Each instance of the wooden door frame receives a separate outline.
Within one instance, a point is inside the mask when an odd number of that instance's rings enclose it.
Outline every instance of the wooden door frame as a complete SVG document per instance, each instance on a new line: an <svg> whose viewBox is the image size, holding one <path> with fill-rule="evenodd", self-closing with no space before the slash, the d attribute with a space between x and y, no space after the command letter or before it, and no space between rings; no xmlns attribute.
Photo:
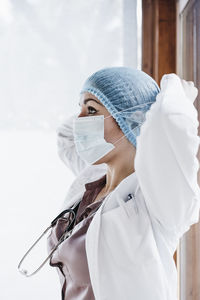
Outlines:
<svg viewBox="0 0 200 300"><path fill-rule="evenodd" d="M142 3L142 70L147 73L155 79L159 85L161 78L163 74L167 73L176 72L176 0L143 0Z"/></svg>
<svg viewBox="0 0 200 300"><path fill-rule="evenodd" d="M178 268L179 295L179 299L183 300L186 299L200 299L200 258L199 251L200 233L200 222L192 225L189 231L184 234L179 243L178 252L177 258L178 258L177 264ZM194 6L197 1L193 0L177 0L177 30L178 34L177 47L177 74L182 78L186 80L193 80L195 85L195 86L199 87L199 79L197 80L197 71L198 73L198 79L199 77L199 73L197 70L199 69L198 60L196 61L192 59L192 69L188 70L187 64L185 64L188 59L188 44L192 50L192 56L197 52L197 48L193 48L198 44L197 39L195 17L190 24L189 18L188 20L189 23L183 24L184 17L183 16L185 12L189 10L192 16L195 10ZM198 121L200 121L200 107L199 100L200 98L198 94L196 101L195 99L194 105L198 112ZM200 169L197 175L198 184L200 184ZM200 160L200 149L199 147L197 155L198 160ZM192 40L191 45L187 40L189 36ZM188 28L192 28L192 32L187 34ZM200 132L200 127L198 127L198 136Z"/></svg>
<svg viewBox="0 0 200 300"><path fill-rule="evenodd" d="M176 44L177 40L176 35L176 0L142 0L142 70L148 74L155 79L159 86L162 75L166 73L176 73ZM177 252L175 252L174 257L175 262L177 266Z"/></svg>

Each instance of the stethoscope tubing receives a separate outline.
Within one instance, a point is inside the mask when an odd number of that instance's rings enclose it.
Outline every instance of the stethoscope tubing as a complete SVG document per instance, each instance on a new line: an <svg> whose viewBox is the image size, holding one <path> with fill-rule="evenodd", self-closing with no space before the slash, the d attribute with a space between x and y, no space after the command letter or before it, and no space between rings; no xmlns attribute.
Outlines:
<svg viewBox="0 0 200 300"><path fill-rule="evenodd" d="M67 237L71 235L73 228L69 231L68 230L75 220L76 216L76 212L75 214L74 209L77 205L77 202L73 207L73 208L66 209L61 212L51 223L33 244L24 255L20 261L17 267L21 274L26 275L24 276L29 277L37 273L51 257L54 252L58 247ZM28 273L28 271L24 269L21 269L21 265L24 260L30 252L39 241L46 233L46 232L54 226L59 218L61 218L66 212L72 213L73 215L73 219L69 225L67 227L56 245L51 251L47 257L42 263L34 272L30 273ZM78 205L80 202L79 200Z"/></svg>

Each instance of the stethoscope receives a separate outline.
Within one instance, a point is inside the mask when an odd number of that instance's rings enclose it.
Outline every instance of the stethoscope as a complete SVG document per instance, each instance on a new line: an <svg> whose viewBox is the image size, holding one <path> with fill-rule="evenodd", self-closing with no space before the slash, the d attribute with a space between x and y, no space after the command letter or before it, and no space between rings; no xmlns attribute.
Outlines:
<svg viewBox="0 0 200 300"><path fill-rule="evenodd" d="M55 251L62 242L71 235L72 231L73 230L76 217L76 215L79 205L81 201L78 201L70 208L63 210L51 223L39 237L34 243L28 250L25 254L20 261L18 265L18 270L19 270L21 274L26 275L24 276L29 277L37 273L52 256ZM71 218L71 214L73 216L72 220L63 233L55 247L53 248L47 257L42 263L34 272L30 273L25 269L21 268L22 263L27 256L34 247L48 231L50 229L56 224L58 219L62 217L67 220ZM62 216L67 213L69 213L68 218Z"/></svg>
<svg viewBox="0 0 200 300"><path fill-rule="evenodd" d="M23 256L18 265L18 270L19 270L21 274L26 275L24 276L29 277L37 273L52 256L55 251L62 242L71 235L74 228L75 218L76 220L76 214L81 200L77 201L72 207L64 210L57 216L45 230ZM47 257L42 263L34 272L30 273L25 269L21 268L22 263L27 256L34 247L48 231L50 229L58 222L56 221L68 212L69 213L68 218L64 217L62 218L67 220L71 218L70 213L73 215L73 219L64 231L58 242L54 248L52 249ZM132 194L128 194L128 200L129 200L135 196Z"/></svg>

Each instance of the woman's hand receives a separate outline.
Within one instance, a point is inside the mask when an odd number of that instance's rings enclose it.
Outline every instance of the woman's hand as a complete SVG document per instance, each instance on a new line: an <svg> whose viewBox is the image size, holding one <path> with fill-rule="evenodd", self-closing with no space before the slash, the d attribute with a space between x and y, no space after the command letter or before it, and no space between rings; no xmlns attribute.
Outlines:
<svg viewBox="0 0 200 300"><path fill-rule="evenodd" d="M184 89L185 93L188 99L189 98L192 102L192 103L194 102L198 94L198 89L194 86L194 82L192 81L187 81L183 79L180 79Z"/></svg>

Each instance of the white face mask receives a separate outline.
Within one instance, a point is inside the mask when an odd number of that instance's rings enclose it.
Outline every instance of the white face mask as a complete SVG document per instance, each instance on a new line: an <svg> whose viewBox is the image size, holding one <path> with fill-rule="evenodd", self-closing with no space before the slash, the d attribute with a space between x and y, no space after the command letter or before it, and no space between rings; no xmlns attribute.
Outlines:
<svg viewBox="0 0 200 300"><path fill-rule="evenodd" d="M113 144L108 142L104 138L104 119L111 117L111 115L104 118L104 115L98 115L100 116L78 117L73 120L73 130L74 140L77 152L81 158L87 162L87 163L92 164L104 156L115 148L114 144L115 144L121 139L125 137L125 134Z"/></svg>

